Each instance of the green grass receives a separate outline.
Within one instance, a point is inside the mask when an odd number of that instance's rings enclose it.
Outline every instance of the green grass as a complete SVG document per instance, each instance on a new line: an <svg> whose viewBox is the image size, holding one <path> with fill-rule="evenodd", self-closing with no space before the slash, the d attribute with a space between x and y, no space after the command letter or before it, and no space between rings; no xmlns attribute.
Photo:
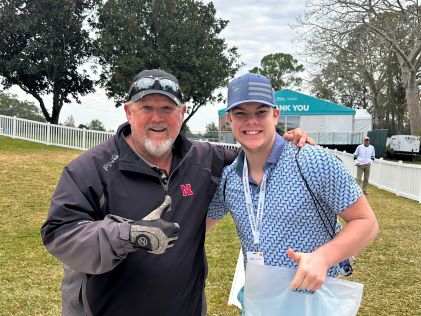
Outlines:
<svg viewBox="0 0 421 316"><path fill-rule="evenodd" d="M81 153L81 151L66 149L0 137L0 315L60 315L60 284L62 276L62 264L46 252L40 238L39 229L45 219L52 194L64 165ZM358 315L421 315L421 249L420 245L421 229L421 203L400 197L370 186L368 198L379 220L380 232L375 242L358 255L354 276L354 280L365 284L363 302ZM227 217L207 236L206 247L209 265L209 273L207 283L208 315L235 316L241 315L235 307L228 306L227 302L239 248L239 244L231 218Z"/></svg>
<svg viewBox="0 0 421 316"><path fill-rule="evenodd" d="M417 159L413 161L414 160L407 160L403 161L403 163L412 164L416 164L421 165L421 155L419 159L418 157ZM384 159L387 161L397 162L401 160L398 159Z"/></svg>

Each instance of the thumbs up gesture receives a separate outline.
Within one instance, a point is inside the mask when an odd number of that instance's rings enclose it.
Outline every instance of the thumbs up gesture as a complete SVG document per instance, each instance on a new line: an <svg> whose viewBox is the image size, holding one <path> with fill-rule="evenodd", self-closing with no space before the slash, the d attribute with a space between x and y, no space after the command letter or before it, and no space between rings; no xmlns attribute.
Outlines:
<svg viewBox="0 0 421 316"><path fill-rule="evenodd" d="M309 253L296 252L292 249L288 249L287 253L290 258L297 263L298 267L297 271L290 285L290 289L306 289L311 291L315 291L321 287L325 281L328 267L324 258L320 255L315 252Z"/></svg>
<svg viewBox="0 0 421 316"><path fill-rule="evenodd" d="M163 203L142 219L133 223L130 229L130 241L135 247L147 250L151 253L156 254L162 254L169 248L173 247L174 243L178 238L179 227L178 223L169 222L161 218L169 209L171 205L171 196L166 195Z"/></svg>

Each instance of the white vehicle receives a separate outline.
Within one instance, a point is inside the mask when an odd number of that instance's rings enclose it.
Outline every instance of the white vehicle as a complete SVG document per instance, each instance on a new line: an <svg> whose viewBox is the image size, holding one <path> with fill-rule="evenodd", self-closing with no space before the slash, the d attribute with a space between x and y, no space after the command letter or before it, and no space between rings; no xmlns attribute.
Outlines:
<svg viewBox="0 0 421 316"><path fill-rule="evenodd" d="M390 153L392 156L399 155L409 155L415 158L420 154L420 145L421 141L419 136L409 135L392 135L390 143Z"/></svg>

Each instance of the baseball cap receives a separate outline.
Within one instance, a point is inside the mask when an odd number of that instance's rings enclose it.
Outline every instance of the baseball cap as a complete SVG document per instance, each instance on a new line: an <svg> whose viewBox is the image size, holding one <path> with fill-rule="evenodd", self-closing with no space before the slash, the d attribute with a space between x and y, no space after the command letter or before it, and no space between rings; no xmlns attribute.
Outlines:
<svg viewBox="0 0 421 316"><path fill-rule="evenodd" d="M367 136L365 137L364 138L364 142L365 140L369 140L371 139Z"/></svg>
<svg viewBox="0 0 421 316"><path fill-rule="evenodd" d="M248 73L243 75L232 80L228 87L227 107L225 111L229 111L237 106L247 102L255 102L264 104L269 106L276 107L274 97L271 81L266 77L262 75L254 73Z"/></svg>
<svg viewBox="0 0 421 316"><path fill-rule="evenodd" d="M142 71L135 76L129 90L129 102L135 102L150 94L159 94L164 95L170 98L177 106L181 106L182 102L182 96L177 78L171 74L159 69L154 69L150 70L146 70Z"/></svg>

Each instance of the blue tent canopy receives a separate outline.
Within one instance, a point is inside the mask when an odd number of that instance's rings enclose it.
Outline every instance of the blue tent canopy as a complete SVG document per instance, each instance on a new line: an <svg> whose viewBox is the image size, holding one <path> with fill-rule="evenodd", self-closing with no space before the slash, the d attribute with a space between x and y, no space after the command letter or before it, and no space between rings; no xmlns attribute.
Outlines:
<svg viewBox="0 0 421 316"><path fill-rule="evenodd" d="M225 116L226 115L226 111L225 108L220 108L222 109L218 110L218 116Z"/></svg>
<svg viewBox="0 0 421 316"><path fill-rule="evenodd" d="M292 115L296 116L309 115L355 115L356 110L345 106L321 99L287 89L276 91L274 95L276 104L280 111L281 116L288 116ZM218 111L218 116L225 116L226 112L224 107Z"/></svg>
<svg viewBox="0 0 421 316"><path fill-rule="evenodd" d="M283 89L275 92L275 101L277 106L280 110L282 116L294 115L298 116L307 115L355 115L356 110L345 106L321 99L287 89Z"/></svg>

